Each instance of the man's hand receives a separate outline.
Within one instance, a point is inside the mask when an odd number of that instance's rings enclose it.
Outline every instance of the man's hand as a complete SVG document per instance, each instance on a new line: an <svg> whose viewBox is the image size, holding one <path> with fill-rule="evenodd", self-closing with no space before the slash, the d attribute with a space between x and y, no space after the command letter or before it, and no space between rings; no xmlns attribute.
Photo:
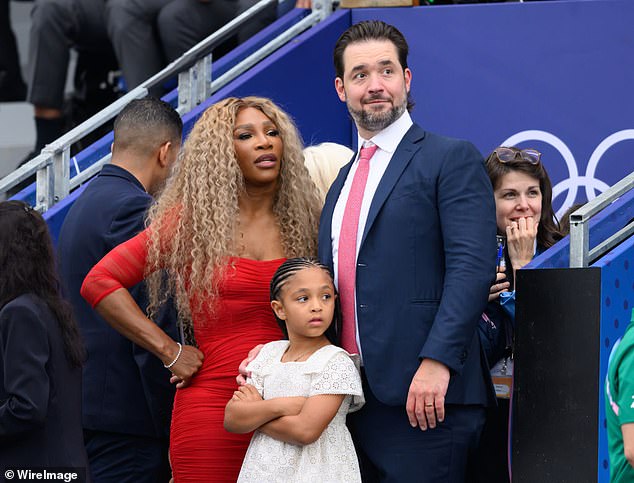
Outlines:
<svg viewBox="0 0 634 483"><path fill-rule="evenodd" d="M412 427L420 426L421 430L425 430L428 428L435 428L438 422L443 422L445 414L444 403L450 377L449 369L443 364L437 361L430 359L423 359L413 378L408 394L406 409L409 421Z"/></svg>
<svg viewBox="0 0 634 483"><path fill-rule="evenodd" d="M170 369L172 376L169 381L172 383L176 383L176 388L182 388L187 386L193 376L200 369L204 357L202 352L195 347L187 345L182 345L182 351L175 364Z"/></svg>
<svg viewBox="0 0 634 483"><path fill-rule="evenodd" d="M247 365L253 360L257 357L263 346L263 344L259 344L250 350L246 358L240 363L239 368L239 373L237 377L236 376L236 381L239 386L242 386L246 384L246 378L250 377L250 373L246 369Z"/></svg>
<svg viewBox="0 0 634 483"><path fill-rule="evenodd" d="M503 267L498 267L498 272L496 275L496 281L490 288L490 292L488 297L488 301L490 302L498 299L501 293L509 290L510 284L506 279L506 275Z"/></svg>

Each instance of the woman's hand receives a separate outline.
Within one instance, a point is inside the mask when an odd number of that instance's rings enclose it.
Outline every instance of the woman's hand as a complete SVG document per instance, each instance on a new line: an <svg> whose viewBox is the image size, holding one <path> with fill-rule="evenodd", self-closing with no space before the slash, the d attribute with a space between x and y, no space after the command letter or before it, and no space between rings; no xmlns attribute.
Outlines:
<svg viewBox="0 0 634 483"><path fill-rule="evenodd" d="M283 415L288 416L299 414L307 398L305 397L298 396L296 397L287 397L279 398L277 402L281 404ZM239 387L239 389L234 392L231 401L252 402L262 401L263 399L260 394L254 386L249 384L246 384Z"/></svg>
<svg viewBox="0 0 634 483"><path fill-rule="evenodd" d="M253 431L274 420L287 416L295 416L300 413L307 399L303 397L283 397L264 400L253 385L245 384L235 391L225 408L224 426L227 431L241 434Z"/></svg>
<svg viewBox="0 0 634 483"><path fill-rule="evenodd" d="M263 399L257 390L254 386L249 384L246 384L239 387L239 389L235 391L231 399L233 401L251 402L262 401Z"/></svg>
<svg viewBox="0 0 634 483"><path fill-rule="evenodd" d="M518 221L513 221L510 225L506 227L507 244L507 248L513 271L520 269L530 262L534 256L535 244L538 228L538 221L534 221L533 216L523 218L519 218Z"/></svg>
<svg viewBox="0 0 634 483"><path fill-rule="evenodd" d="M263 346L263 344L259 344L251 349L248 354L246 358L240 363L239 368L239 373L236 379L238 386L243 386L246 382L247 378L250 377L250 373L246 369L247 365L257 357Z"/></svg>
<svg viewBox="0 0 634 483"><path fill-rule="evenodd" d="M491 286L490 291L488 298L488 301L491 302L499 298L500 294L509 290L510 284L506 279L506 275L503 267L498 267L498 272L496 275L496 282Z"/></svg>

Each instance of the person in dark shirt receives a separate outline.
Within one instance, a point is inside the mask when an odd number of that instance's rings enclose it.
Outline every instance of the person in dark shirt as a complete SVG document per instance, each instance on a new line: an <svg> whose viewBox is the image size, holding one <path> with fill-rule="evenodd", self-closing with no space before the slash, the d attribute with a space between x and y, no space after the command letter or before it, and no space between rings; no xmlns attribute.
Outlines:
<svg viewBox="0 0 634 483"><path fill-rule="evenodd" d="M86 447L94 481L139 482L168 481L170 473L167 457L170 419L174 390L169 382L170 372L163 367L159 359L135 345L108 325L81 297L80 288L86 273L110 250L143 230L145 213L168 176L180 149L183 123L172 107L159 99L147 98L133 101L121 111L115 122L111 164L107 164L73 204L63 224L59 239L60 268L88 354L83 374L83 424ZM175 339L177 335L175 310L168 308L154 321ZM130 291L144 310L147 304L144 286L140 284Z"/></svg>

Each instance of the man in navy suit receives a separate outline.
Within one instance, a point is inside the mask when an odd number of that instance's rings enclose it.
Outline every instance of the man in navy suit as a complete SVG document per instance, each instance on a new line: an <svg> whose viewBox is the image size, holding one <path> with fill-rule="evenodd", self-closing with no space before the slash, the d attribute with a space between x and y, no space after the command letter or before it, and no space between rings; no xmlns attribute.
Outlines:
<svg viewBox="0 0 634 483"><path fill-rule="evenodd" d="M83 371L83 418L84 436L93 482L167 482L171 476L167 455L170 421L174 390L169 381L170 373L155 356L135 345L108 325L80 296L80 287L88 271L110 250L143 230L145 214L155 195L163 185L177 157L181 144L182 122L177 112L168 104L157 99L148 98L133 101L123 109L115 121L111 163L104 166L98 176L92 180L72 206L61 229L59 241L60 269L88 355ZM174 309L167 309L155 322L173 338L177 340L176 317ZM146 308L147 303L144 284L139 284L130 291L141 307Z"/></svg>
<svg viewBox="0 0 634 483"><path fill-rule="evenodd" d="M327 195L320 224L319 258L333 268L342 301L353 300L352 317L344 317L343 330L351 331L362 360L366 406L348 419L362 465L363 481L418 482L464 482L469 455L477 442L485 417L485 407L494 403L494 392L475 328L485 304L495 270L495 210L492 190L480 154L471 143L431 134L412 122L407 108L412 74L407 65L408 45L402 34L392 26L376 20L352 25L339 39L334 50L336 92L346 104L358 130L358 147L377 147L369 162L369 170L360 202L356 235L356 252L343 249L339 238L348 223L348 200L360 162L359 154L342 169ZM351 261L340 257L344 252L354 257L350 273L339 271ZM339 281L354 276L350 292Z"/></svg>

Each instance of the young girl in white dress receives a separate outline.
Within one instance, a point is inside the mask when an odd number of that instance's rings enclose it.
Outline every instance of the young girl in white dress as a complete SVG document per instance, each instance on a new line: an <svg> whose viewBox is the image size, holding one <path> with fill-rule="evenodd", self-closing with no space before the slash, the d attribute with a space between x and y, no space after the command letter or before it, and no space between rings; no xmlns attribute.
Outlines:
<svg viewBox="0 0 634 483"><path fill-rule="evenodd" d="M363 403L361 380L358 367L346 351L331 344L329 338L342 317L332 277L327 267L312 259L296 258L284 261L271 280L271 305L278 321L289 339L266 344L247 368L252 374L227 404L225 412L225 427L229 432L245 433L255 430L237 482L361 482L359 464L350 434L345 424L347 413L359 409Z"/></svg>

